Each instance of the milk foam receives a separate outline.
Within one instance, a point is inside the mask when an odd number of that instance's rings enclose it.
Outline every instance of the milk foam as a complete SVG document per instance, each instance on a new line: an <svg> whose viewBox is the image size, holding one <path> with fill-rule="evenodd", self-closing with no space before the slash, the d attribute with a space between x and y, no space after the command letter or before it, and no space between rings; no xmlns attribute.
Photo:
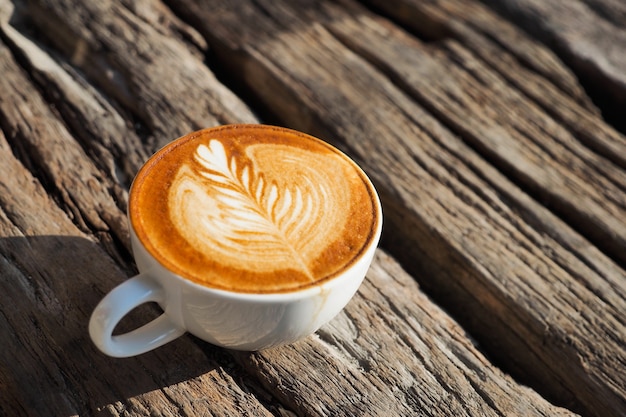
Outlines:
<svg viewBox="0 0 626 417"><path fill-rule="evenodd" d="M169 216L176 229L190 244L208 257L233 268L264 273L280 270L294 269L304 274L312 281L317 279L313 271L313 264L327 246L341 237L350 216L350 187L345 177L346 162L337 155L318 153L288 145L263 143L246 146L245 154L230 154L220 140L213 139L197 146L194 158L180 168L170 187L168 198Z"/></svg>
<svg viewBox="0 0 626 417"><path fill-rule="evenodd" d="M367 248L379 228L380 214L374 190L364 173L344 155L326 143L301 133L277 127L257 125L230 125L191 133L171 143L159 151L142 167L133 184L129 200L129 212L133 229L146 250L162 265L179 276L210 288L252 293L273 293L300 290L333 278L357 261Z"/></svg>

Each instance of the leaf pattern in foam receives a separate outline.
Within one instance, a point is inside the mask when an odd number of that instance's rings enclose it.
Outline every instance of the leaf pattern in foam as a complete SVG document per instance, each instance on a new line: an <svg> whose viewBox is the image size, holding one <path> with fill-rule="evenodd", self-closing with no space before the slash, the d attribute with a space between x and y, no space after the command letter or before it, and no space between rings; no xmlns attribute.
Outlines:
<svg viewBox="0 0 626 417"><path fill-rule="evenodd" d="M298 183L288 185L266 176L250 163L241 163L233 156L229 156L220 140L213 139L206 145L199 145L195 154L196 169L186 170L176 186L171 189L173 193L171 201L176 201L176 209L170 211L171 218L183 236L193 245L219 255L221 261L236 266L242 265L260 272L281 269L296 269L312 278L310 263L319 251L312 246L324 243L326 229L330 230L334 224L321 222L323 212L336 213L328 207L332 202L324 185L333 180L333 175L300 178ZM194 172L211 184L207 187L206 181L198 181ZM318 172L302 165L313 176ZM305 160L296 163L306 164Z"/></svg>

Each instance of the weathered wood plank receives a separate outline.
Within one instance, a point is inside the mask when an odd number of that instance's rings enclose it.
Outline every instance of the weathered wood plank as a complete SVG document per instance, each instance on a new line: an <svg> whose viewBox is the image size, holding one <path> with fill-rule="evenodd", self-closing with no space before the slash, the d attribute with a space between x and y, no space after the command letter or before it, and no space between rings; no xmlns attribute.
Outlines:
<svg viewBox="0 0 626 417"><path fill-rule="evenodd" d="M597 113L596 109L580 86L571 70L564 66L550 50L524 34L521 29L501 18L490 9L475 1L443 0L432 2L425 2L417 0L399 0L391 2L376 0L365 0L366 3L382 11L408 29L425 37L439 40L447 38L455 39L471 50L494 70L514 84L516 88L532 97L540 103L544 100L542 93L557 94L559 90L589 111ZM551 105L546 105L546 110L550 109Z"/></svg>
<svg viewBox="0 0 626 417"><path fill-rule="evenodd" d="M3 345L0 363L0 413L7 416L92 415L144 415L158 413L169 415L175 410L222 415L271 415L248 390L241 389L233 377L238 370L225 368L219 351L199 348L191 338L185 337L162 349L141 357L115 362L98 352L88 339L86 324L93 305L115 284L122 281L126 276L91 236L80 231L48 195L45 189L16 158L4 135L0 130L0 307L0 339ZM154 316L154 310L144 310L127 323L132 326Z"/></svg>
<svg viewBox="0 0 626 417"><path fill-rule="evenodd" d="M626 138L608 127L601 118L596 117L599 113L593 106L571 72L560 63L551 52L522 34L520 29L503 20L491 10L477 3L454 0L442 0L435 2L424 2L417 0L399 0L394 2L367 0L368 3L385 10L394 20L400 22L412 31L431 33L428 29L435 22L442 32L455 39L489 67L512 85L518 91L531 98L545 112L568 128L585 145L626 169Z"/></svg>
<svg viewBox="0 0 626 417"><path fill-rule="evenodd" d="M381 74L333 36L336 26L362 23L359 16L368 15L366 10L320 14L320 4L299 2L297 9L284 2L190 2L182 0L175 7L205 36L221 62L269 107L276 110L281 122L335 141L366 167L383 194L388 239L397 238L389 244L398 255L406 251L410 270L425 278L420 283L460 315L492 353L561 401L596 415L620 415L626 404L626 382L621 372L626 362L624 272L557 218L553 218L556 237L575 236L581 247L570 249L574 243L560 243L537 227L548 214L501 174L497 179L483 178L485 161ZM577 258L579 251L611 265L600 272L582 262L567 263ZM506 207L509 194L515 195L519 213ZM568 201L591 198L584 190L568 196ZM429 61L441 68L444 60L434 52ZM603 299L614 286L619 292L609 303ZM442 73L435 71L426 75L433 84ZM551 136L539 128L535 134L548 141ZM588 175L605 183L601 170ZM509 103L512 114L526 104ZM608 175L621 177L622 172L614 166ZM614 224L622 224L614 214ZM493 180L499 185L495 189L490 184Z"/></svg>
<svg viewBox="0 0 626 417"><path fill-rule="evenodd" d="M317 335L295 345L252 354L242 353L236 355L238 362L265 383L268 388L274 387L281 399L298 415L308 416L403 415L453 416L552 415L572 415L569 411L551 406L534 392L514 382L489 363L455 322L422 293L415 281L390 257L380 250L364 283L355 297L338 318L320 330ZM310 401L311 394L317 401Z"/></svg>
<svg viewBox="0 0 626 417"><path fill-rule="evenodd" d="M581 0L588 5L591 10L605 19L610 21L617 26L622 28L626 27L626 3L620 0Z"/></svg>
<svg viewBox="0 0 626 417"><path fill-rule="evenodd" d="M215 80L194 48L204 42L158 2L79 4L68 2L29 3L12 22L49 37L57 51L46 51L37 36L29 39L8 25L2 27L2 60L0 122L8 138L0 135L0 307L28 298L26 303L0 313L0 336L10 346L0 357L0 386L8 387L0 411L39 415L104 413L112 415L181 414L250 415L287 414L292 410L303 415L343 415L384 413L438 415L568 415L493 367L449 316L433 305L392 259L380 252L362 290L340 318L300 344L257 354L229 353L187 337L146 356L122 361L107 359L95 351L85 335L87 317L98 299L133 268L126 257L114 262L99 244L110 234L127 247L124 212L127 178L147 152L196 124L256 120L250 110ZM381 22L341 8L325 16L316 5L262 2L196 8L192 3L182 7L195 13L197 26L235 76L247 82L279 118L288 124L334 140L361 162L374 177L384 195L388 244L401 256L414 257L407 265L426 288L468 319L464 320L516 373L544 381L543 391L556 394L561 402L610 416L624 401L624 380L618 372L624 365L625 271L521 190L416 103L349 48L351 24L366 22L379 31ZM423 61L437 69L449 64L461 76L457 93L468 104L489 98L474 94L474 71L492 92L508 94L519 89L517 99L528 106L523 94L538 99L512 81L526 70L535 86L546 86L556 101L569 82L557 86L509 60L495 74L485 67L480 42L467 49L448 41L432 47L419 46ZM451 84L433 83L420 103L447 91ZM475 135L488 121L468 111ZM185 72L179 86L180 65L193 67L197 86ZM196 95L208 90L219 91L197 107ZM621 184L620 170L601 171L615 184ZM87 188L64 177L97 178ZM598 119L580 105L565 104L591 120ZM496 128L515 126L508 119L494 117ZM483 102L482 112L490 113L500 100ZM391 59L401 64L403 55L415 47L412 43ZM460 120L438 116L449 126L459 130ZM585 161L596 159L578 147L575 155ZM514 65L511 78L501 75L506 65ZM151 308L140 315L143 320L156 313ZM535 117L550 119L533 107ZM107 67L117 76L106 80ZM233 357L245 370L230 364ZM92 61L75 58L85 53ZM442 94L446 106L452 98Z"/></svg>
<svg viewBox="0 0 626 417"><path fill-rule="evenodd" d="M42 49L42 47L25 36L8 23L0 23L0 29L12 51L21 60L22 64L48 99L53 102L63 120L70 128L95 164L112 178L117 178L127 189L135 174L149 155L146 148L128 120L99 92L70 67L59 62Z"/></svg>
<svg viewBox="0 0 626 417"><path fill-rule="evenodd" d="M548 45L583 79L593 87L598 89L613 109L608 109L612 116L622 118L622 110L626 104L626 30L624 16L626 9L623 3L606 0L562 0L546 2L538 0L486 0L485 3L497 10L522 27L530 34Z"/></svg>
<svg viewBox="0 0 626 417"><path fill-rule="evenodd" d="M558 123L524 95L520 93L463 46L453 41L440 43L435 47L429 47L393 27L385 27L382 22L364 17L350 21L339 19L329 25L331 30L356 52L368 58L394 79L421 104L518 182L613 257L626 265L626 222L626 171L614 166L612 162L591 151L579 141L568 126ZM626 155L626 138L602 123L599 118L588 115L601 128L595 129L595 136L613 144L616 155ZM551 106L564 108L571 103L574 112L582 111L574 102L556 99ZM334 9L330 14L338 14Z"/></svg>
<svg viewBox="0 0 626 417"><path fill-rule="evenodd" d="M14 19L26 27L35 25L40 36L53 43L72 65L85 73L90 82L116 101L150 132L151 139L150 150L154 151L173 139L193 130L218 124L240 122L253 122L257 120L246 105L220 82L198 56L194 53L177 37L155 28L147 21L134 15L129 9L118 3L88 3L78 9L74 2L28 1L28 8L17 8Z"/></svg>
<svg viewBox="0 0 626 417"><path fill-rule="evenodd" d="M12 142L14 151L28 168L37 175L40 180L73 220L84 231L110 231L122 239L127 239L126 221L122 207L118 204L122 199L123 189L104 175L86 155L82 147L71 135L64 124L57 118L21 69L14 61L6 45L0 43L0 70L3 75L0 79L0 88L3 92L0 102L0 127Z"/></svg>
<svg viewBox="0 0 626 417"><path fill-rule="evenodd" d="M126 415L165 414L266 415L270 412L262 404L271 403L271 411L288 414L291 407L303 415L351 415L350 411L405 410L427 415L445 414L488 415L516 412L532 415L571 415L567 411L553 407L535 393L513 381L488 363L454 322L425 298L412 280L389 258L380 254L372 280L376 284L335 323L299 345L257 355L238 354L237 360L268 389L264 390L231 363L229 354L188 337L141 357L122 361L111 360L96 352L86 337L87 316L100 297L125 276L123 269L133 269L128 265L116 265L94 240L92 223L73 221L83 227L81 232L68 217L67 201L73 201L80 215L94 206L109 210L116 197L108 189L123 189L123 178L114 174L125 150L133 155L126 169L130 173L151 144L144 144L128 123L126 112L117 109L72 68L58 63L36 43L6 25L1 31L23 66L38 83L36 88L2 45L3 73L9 74L3 86L6 102L0 108L0 125L11 129L7 139L0 135L0 242L2 288L0 306L16 299L29 299L11 311L3 312L2 338L11 344L0 371L0 385L11 387L2 393L0 409L8 414L55 415L91 414ZM96 175L100 184L73 198L51 200L46 194L65 196L75 185L62 176ZM20 154L26 168L13 155L22 142L38 148L43 156L35 159L26 150ZM397 334L388 333L378 342L380 328L390 323L401 327L402 343L398 343ZM148 126L159 133L179 128L179 119L164 119L163 126ZM274 403L274 380L289 381L297 396L284 385L278 391L282 405ZM56 153L65 172L48 167L47 153ZM61 117L48 108L38 89L54 99ZM125 242L125 222L116 231L102 230ZM152 309L136 316L128 325L141 322L155 313ZM302 374L313 376L310 358L318 360L314 379L302 380ZM412 298L395 301L409 286ZM146 83L146 88L157 90L161 79ZM168 111L160 109L152 117L168 117ZM114 207L117 213L125 204L123 197ZM346 402L346 389L358 395ZM368 401L348 407L357 397ZM377 355L371 355L383 343L387 347ZM40 174L43 187L31 173ZM9 103L16 103L18 110L9 109ZM338 368L344 372L342 379L337 377ZM433 383L423 390L424 380ZM365 336L354 339L354 331ZM406 317L396 312L407 309ZM128 133L129 141L119 140ZM101 135L89 140L88 134ZM265 371L271 365L271 376Z"/></svg>

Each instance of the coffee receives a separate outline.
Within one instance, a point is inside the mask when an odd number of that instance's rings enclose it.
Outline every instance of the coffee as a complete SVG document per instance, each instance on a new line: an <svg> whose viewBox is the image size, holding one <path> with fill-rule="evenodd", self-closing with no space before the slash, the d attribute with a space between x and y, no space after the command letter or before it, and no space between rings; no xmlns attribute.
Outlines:
<svg viewBox="0 0 626 417"><path fill-rule="evenodd" d="M292 130L264 125L229 125L196 132L178 139L156 153L139 172L134 182L129 205L130 221L139 239L152 256L168 269L185 278L207 287L245 293L274 293L300 290L332 278L350 267L370 245L380 221L374 190L364 173L346 156L323 141Z"/></svg>

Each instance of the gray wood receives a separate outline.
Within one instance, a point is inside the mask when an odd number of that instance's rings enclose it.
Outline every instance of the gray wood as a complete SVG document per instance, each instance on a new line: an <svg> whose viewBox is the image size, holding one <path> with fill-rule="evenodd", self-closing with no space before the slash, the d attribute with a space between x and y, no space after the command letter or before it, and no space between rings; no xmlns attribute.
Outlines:
<svg viewBox="0 0 626 417"><path fill-rule="evenodd" d="M604 99L609 99L612 106L617 106L615 116L622 118L618 108L623 108L626 103L626 22L625 18L626 8L623 2L611 0L559 0L547 2L536 0L489 0L484 2L491 6L526 30L531 36L549 45L577 74L594 88L598 89Z"/></svg>
<svg viewBox="0 0 626 417"><path fill-rule="evenodd" d="M501 362L560 401L600 415L620 415L626 404L626 385L621 370L625 362L624 271L601 253L591 250L598 263L607 262L610 266L601 273L585 265L584 272L562 261L579 256L569 241L561 244L544 236L535 219L546 216L535 204L524 204L519 212L503 205L512 193L517 201L529 201L524 192L501 176L497 191L472 167L486 161L464 142L482 141L478 149L516 167L503 173L532 174L534 180L548 180L527 188L541 200L548 193L562 193L570 214L585 209L588 200L605 186L614 187L614 195L597 198L589 212L602 211L616 197L616 211L586 217L612 223L603 227L606 236L616 240L611 255L619 256L623 232L612 233L612 225L623 230L623 170L584 148L564 127L510 86L498 92L510 101L502 110L477 88L469 89L446 73L455 69L446 57L456 44L435 44L425 54L417 40L400 50L393 50L397 30L368 17L368 11L353 5L346 9L329 4L299 4L297 8L274 2L242 2L232 6L219 2L203 2L201 8L183 0L180 10L188 10L188 17L206 37L222 61L248 69L240 78L268 107L280 109L281 122L332 140L353 155L371 174L383 195L390 249L407 262L410 272L429 278L419 281L448 308L462 315L466 324ZM393 53L393 61L386 56L387 67L403 65L410 56L417 57L408 71L385 76L348 46L375 42L377 54ZM538 141L551 141L556 133L563 139L552 142L560 152L553 155L526 142L497 143L510 135L518 136L521 128L498 120L498 113L507 111L532 130ZM426 109L449 106L431 116L421 104L428 89L436 88L442 78L449 81L453 97L433 95ZM481 89L496 81L468 51L462 52L472 59ZM580 154L596 162L597 172L575 173ZM616 308L606 303L595 289L617 290ZM577 235L565 223L553 218L557 236ZM470 117L451 124L452 119L466 114L474 106L481 109L478 123ZM356 30L346 37L336 34L351 24ZM410 87L417 70L420 75L420 90ZM597 181L606 184L584 191L580 188ZM222 10L222 14L206 13L202 10ZM582 237L575 238L585 246L591 245ZM455 136L449 128L457 130L463 137ZM606 126L611 135L621 137Z"/></svg>
<svg viewBox="0 0 626 417"><path fill-rule="evenodd" d="M435 47L423 44L401 31L385 29L382 22L362 16L353 20L340 20L329 28L353 50L366 57L399 82L406 92L509 176L538 197L574 226L622 263L626 263L626 225L623 221L626 216L626 170L588 149L576 134L579 129L570 127L567 121L556 120L525 95L511 88L506 79L490 69L481 59L456 41L443 41ZM600 119L587 113L575 103L557 95L546 106L563 108L562 113L570 112L571 125L594 127L594 137L600 142L612 144L614 155L626 155L626 138L602 123ZM508 73L514 73L517 68L511 65ZM585 114L586 118L575 117L574 114Z"/></svg>
<svg viewBox="0 0 626 417"><path fill-rule="evenodd" d="M0 185L0 288L2 358L0 370L0 414L9 416L92 415L147 415L176 409L221 415L272 415L265 407L232 377L238 374L236 369L224 370L225 362L215 350L201 348L189 337L185 337L161 349L140 357L115 361L99 353L89 340L86 327L91 310L103 295L127 276L97 242L93 234L82 232L26 167L16 159L5 135L0 132L0 162L2 177ZM151 309L135 315L129 326L142 322L154 316L155 310Z"/></svg>
<svg viewBox="0 0 626 417"><path fill-rule="evenodd" d="M598 115L598 111L578 83L576 75L557 58L558 49L554 52L524 34L523 28L517 27L499 17L497 13L478 3L456 0L443 0L435 2L425 2L417 0L402 0L395 2L367 0L368 3L383 10L410 30L432 37L455 39L465 48L469 50L490 69L512 85L515 90L527 96L546 113L567 127L583 144L619 165L622 169L626 168L625 140L623 135L615 134ZM591 2L602 3L609 7L610 0L587 0ZM610 94L614 86L606 86L606 93Z"/></svg>
<svg viewBox="0 0 626 417"><path fill-rule="evenodd" d="M258 353L237 355L237 361L258 378L298 415L381 415L459 415L493 416L508 415L570 415L569 411L548 406L536 393L514 382L489 363L460 326L423 294L414 280L385 252L379 251L364 283L348 307L333 321L314 336L294 345Z"/></svg>
<svg viewBox="0 0 626 417"><path fill-rule="evenodd" d="M616 259L623 261L626 176L626 139L603 121L570 70L551 51L480 3L451 0L370 2L372 10L353 2L132 0L110 3L69 0L0 1L0 311L0 415L217 415L221 416L488 415L621 415L626 407L626 272ZM107 358L90 343L86 327L92 309L105 293L134 273L125 214L129 182L143 161L160 146L190 130L226 122L276 122L318 135L343 149L367 170L382 195L385 218L384 242L358 294L339 316L313 336L292 345L257 353L235 352L217 348L188 335L150 353L129 359ZM161 313L151 304L132 313L120 326L129 329Z"/></svg>
<svg viewBox="0 0 626 417"><path fill-rule="evenodd" d="M593 12L605 19L608 20L617 26L622 28L626 27L626 3L620 0L582 0Z"/></svg>
<svg viewBox="0 0 626 417"><path fill-rule="evenodd" d="M489 363L459 326L421 292L412 278L391 258L380 251L362 289L342 315L311 338L294 345L257 354L224 352L185 337L163 348L137 358L121 360L104 357L88 341L85 326L91 308L113 283L124 279L123 274L91 236L81 232L47 194L39 182L13 156L5 138L0 136L0 166L17 175L0 183L1 277L0 305L15 307L3 310L2 340L11 360L3 364L2 384L10 389L3 390L0 410L9 415L68 415L81 414L124 415L169 414L174 410L191 415L270 415L248 389L261 382L268 389L255 388L258 396L275 390L281 405L274 410L292 410L299 415L339 415L400 413L430 415L500 415L510 413L544 416L572 414L549 404L530 389L520 385ZM241 364L251 376L245 377L232 360ZM392 325L396 331L379 333L382 327ZM135 322L149 318L151 312L144 312Z"/></svg>
<svg viewBox="0 0 626 417"><path fill-rule="evenodd" d="M164 28L160 31L122 5L115 3L87 3L78 8L74 2L32 1L24 12L19 6L14 14L13 20L24 19L23 26L36 25L44 37L63 53L70 64L84 73L92 84L103 91L133 116L135 120L148 130L154 144L149 148L154 151L169 141L190 131L221 123L254 122L255 118L246 105L219 81L194 50L190 51L182 41ZM148 2L140 8L146 11Z"/></svg>
<svg viewBox="0 0 626 417"><path fill-rule="evenodd" d="M577 81L576 77L568 67L564 66L554 53L538 41L525 35L523 30L498 16L494 11L475 1L451 0L441 0L434 2L427 2L416 0L402 0L391 2L380 0L365 0L366 3L383 11L411 31L432 42L447 39L456 39L488 64L492 70L496 71L514 85L516 89L530 96L535 100L542 102L546 93L550 96L556 94L562 98L556 91L561 90L569 100L575 100L593 113L597 111ZM546 103L545 110L549 111L555 107Z"/></svg>

